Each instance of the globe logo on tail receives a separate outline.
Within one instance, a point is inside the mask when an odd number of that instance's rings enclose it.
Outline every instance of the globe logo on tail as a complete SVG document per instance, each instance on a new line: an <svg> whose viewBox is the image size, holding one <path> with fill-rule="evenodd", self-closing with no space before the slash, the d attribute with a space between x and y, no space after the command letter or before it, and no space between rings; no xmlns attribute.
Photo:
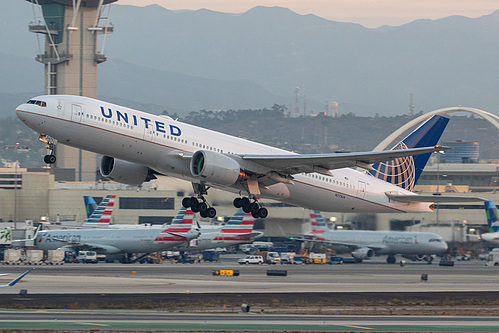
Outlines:
<svg viewBox="0 0 499 333"><path fill-rule="evenodd" d="M370 174L380 179L410 191L413 191L416 179L416 171L414 159L412 156L395 158L394 160L386 162L377 163L373 165L373 170L369 171ZM391 150L409 149L403 142L402 142L401 142Z"/></svg>

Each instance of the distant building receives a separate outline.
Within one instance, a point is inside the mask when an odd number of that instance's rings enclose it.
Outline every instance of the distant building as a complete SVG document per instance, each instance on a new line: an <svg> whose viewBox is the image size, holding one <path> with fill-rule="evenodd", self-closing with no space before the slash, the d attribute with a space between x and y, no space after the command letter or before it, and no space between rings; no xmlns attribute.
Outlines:
<svg viewBox="0 0 499 333"><path fill-rule="evenodd" d="M465 142L460 140L453 142L445 142L441 145L453 148L446 151L445 154L440 155L440 163L479 163L479 142Z"/></svg>
<svg viewBox="0 0 499 333"><path fill-rule="evenodd" d="M327 109L327 115L333 117L338 117L339 115L339 110L338 106L339 106L338 102L334 101L330 101L332 102L328 102L326 109Z"/></svg>

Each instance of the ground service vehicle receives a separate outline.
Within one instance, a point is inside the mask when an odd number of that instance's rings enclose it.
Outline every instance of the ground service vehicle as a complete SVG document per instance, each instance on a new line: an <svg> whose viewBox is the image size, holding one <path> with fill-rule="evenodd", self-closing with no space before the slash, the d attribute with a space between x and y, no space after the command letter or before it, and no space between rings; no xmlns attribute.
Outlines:
<svg viewBox="0 0 499 333"><path fill-rule="evenodd" d="M499 266L499 248L495 248L490 252L489 252L486 265L489 266Z"/></svg>
<svg viewBox="0 0 499 333"><path fill-rule="evenodd" d="M94 251L79 251L77 257L76 256L76 261L82 263L96 263L98 262L97 257L97 253Z"/></svg>
<svg viewBox="0 0 499 333"><path fill-rule="evenodd" d="M238 263L241 264L263 264L264 261L262 256L256 255L249 255L244 258L238 260Z"/></svg>

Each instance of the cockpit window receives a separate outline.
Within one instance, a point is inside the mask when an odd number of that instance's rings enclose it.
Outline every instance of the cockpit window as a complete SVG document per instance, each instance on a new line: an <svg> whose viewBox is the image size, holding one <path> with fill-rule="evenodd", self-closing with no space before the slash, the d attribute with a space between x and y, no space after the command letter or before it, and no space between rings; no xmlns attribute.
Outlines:
<svg viewBox="0 0 499 333"><path fill-rule="evenodd" d="M441 240L439 239L430 239L429 242L441 242Z"/></svg>
<svg viewBox="0 0 499 333"><path fill-rule="evenodd" d="M29 104L33 104L37 105L41 107L45 107L47 106L45 101L34 100L30 100L26 103Z"/></svg>

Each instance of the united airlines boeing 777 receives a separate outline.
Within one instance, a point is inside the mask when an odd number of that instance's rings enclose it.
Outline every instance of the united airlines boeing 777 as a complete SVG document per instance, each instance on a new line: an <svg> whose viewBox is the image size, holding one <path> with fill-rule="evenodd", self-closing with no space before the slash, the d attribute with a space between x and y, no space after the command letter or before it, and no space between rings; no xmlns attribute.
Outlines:
<svg viewBox="0 0 499 333"><path fill-rule="evenodd" d="M36 97L17 107L17 115L25 124L41 134L40 139L52 150L57 142L104 155L100 164L101 174L118 182L134 185L139 185L162 174L190 181L197 196L183 198L182 204L205 217L214 217L217 211L207 203L205 196L210 186L240 194L234 200L234 206L250 213L255 217L265 218L269 212L258 202L257 197L277 200L315 210L341 212L431 212L437 198L426 196L418 196L411 192L431 153L444 148L435 146L448 122L447 118L434 116L407 137L390 151L334 154L299 154L176 121L169 117L153 115L91 98L66 95L46 95ZM55 157L52 153L44 157L46 163L55 163ZM361 167L369 172L357 171L350 167Z"/></svg>

